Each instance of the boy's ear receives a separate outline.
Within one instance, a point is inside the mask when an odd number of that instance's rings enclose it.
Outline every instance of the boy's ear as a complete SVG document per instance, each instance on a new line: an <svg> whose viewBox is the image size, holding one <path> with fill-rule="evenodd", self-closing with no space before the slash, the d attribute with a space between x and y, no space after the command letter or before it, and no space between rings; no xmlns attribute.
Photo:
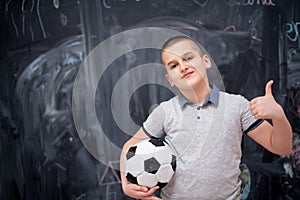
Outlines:
<svg viewBox="0 0 300 200"><path fill-rule="evenodd" d="M206 54L203 55L203 60L205 64L205 66L207 69L211 68L211 62L210 57Z"/></svg>
<svg viewBox="0 0 300 200"><path fill-rule="evenodd" d="M164 75L166 76L166 78L170 84L172 88L173 86L174 88L174 84L169 75L169 74Z"/></svg>

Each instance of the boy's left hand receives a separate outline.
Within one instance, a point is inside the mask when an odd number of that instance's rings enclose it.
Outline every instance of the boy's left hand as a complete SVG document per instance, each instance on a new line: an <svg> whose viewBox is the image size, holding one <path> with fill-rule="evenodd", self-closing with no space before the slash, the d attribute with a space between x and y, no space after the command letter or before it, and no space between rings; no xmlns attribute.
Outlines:
<svg viewBox="0 0 300 200"><path fill-rule="evenodd" d="M281 118L284 114L282 107L276 102L272 94L272 89L273 79L266 84L265 91L265 95L263 96L257 97L250 101L250 110L253 116L257 119L272 119Z"/></svg>

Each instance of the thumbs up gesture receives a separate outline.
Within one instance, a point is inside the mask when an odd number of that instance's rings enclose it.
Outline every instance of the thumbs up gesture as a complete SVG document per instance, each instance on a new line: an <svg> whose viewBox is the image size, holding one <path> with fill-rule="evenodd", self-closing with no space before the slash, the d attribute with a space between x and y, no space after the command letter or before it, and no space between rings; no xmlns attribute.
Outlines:
<svg viewBox="0 0 300 200"><path fill-rule="evenodd" d="M257 97L250 101L250 110L253 116L257 119L272 119L281 118L284 114L282 107L276 102L273 96L272 91L272 85L274 81L272 80L271 80L266 84L265 89L265 95L263 96Z"/></svg>

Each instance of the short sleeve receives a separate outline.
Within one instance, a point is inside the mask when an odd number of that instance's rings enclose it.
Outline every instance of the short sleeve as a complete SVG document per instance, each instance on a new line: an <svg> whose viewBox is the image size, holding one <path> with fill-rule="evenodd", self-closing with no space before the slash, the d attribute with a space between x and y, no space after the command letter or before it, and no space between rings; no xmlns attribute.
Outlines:
<svg viewBox="0 0 300 200"><path fill-rule="evenodd" d="M250 110L250 108L249 101L245 98L242 96L240 96L241 100L240 104L241 112L241 123L243 132L246 134L250 131L254 129L261 124L264 120L256 120L252 114Z"/></svg>
<svg viewBox="0 0 300 200"><path fill-rule="evenodd" d="M152 111L146 120L143 124L143 129L145 133L146 134L150 137L161 138L165 135L164 128L163 123L164 125L165 117L165 112L161 105L159 105Z"/></svg>

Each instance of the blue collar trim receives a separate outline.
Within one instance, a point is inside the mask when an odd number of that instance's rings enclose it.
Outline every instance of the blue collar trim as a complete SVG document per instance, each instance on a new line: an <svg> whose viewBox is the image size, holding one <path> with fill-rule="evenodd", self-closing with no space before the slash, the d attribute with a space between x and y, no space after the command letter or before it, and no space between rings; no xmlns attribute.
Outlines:
<svg viewBox="0 0 300 200"><path fill-rule="evenodd" d="M216 105L217 107L219 100L219 92L220 92L218 88L214 85L213 86L208 97L207 98L203 103L202 106L204 106L210 102ZM180 93L178 96L179 96L179 100L181 108L182 108L186 105L184 104L194 104L188 100Z"/></svg>

